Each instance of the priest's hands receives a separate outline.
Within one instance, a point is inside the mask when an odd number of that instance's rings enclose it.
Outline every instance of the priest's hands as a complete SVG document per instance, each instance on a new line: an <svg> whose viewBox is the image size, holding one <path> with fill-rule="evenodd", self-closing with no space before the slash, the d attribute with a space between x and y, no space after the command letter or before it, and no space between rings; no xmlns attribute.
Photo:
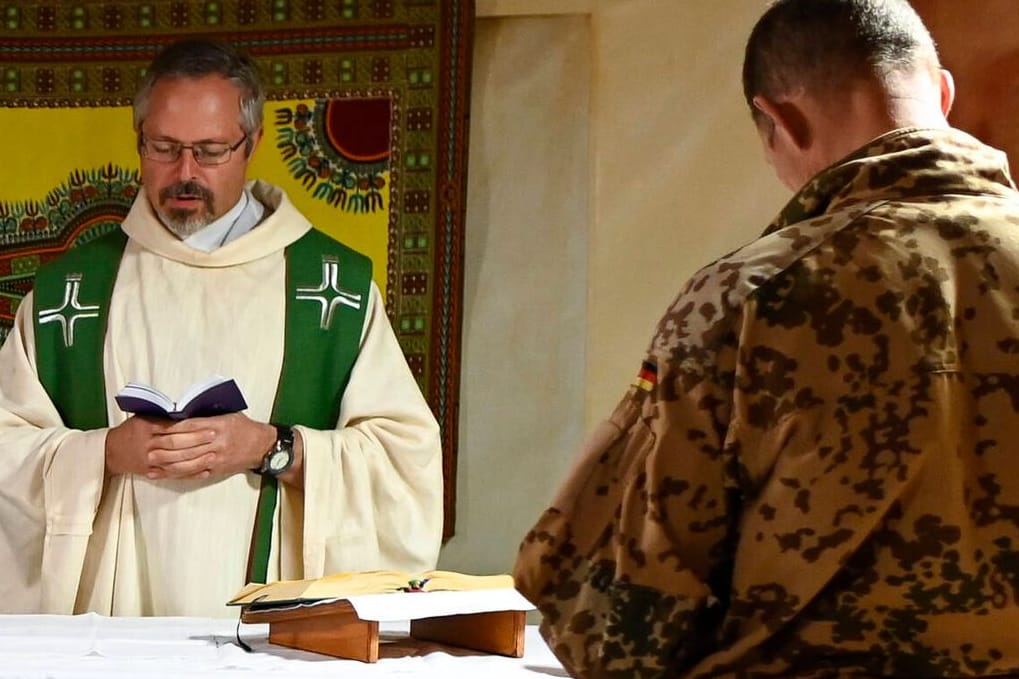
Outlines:
<svg viewBox="0 0 1019 679"><path fill-rule="evenodd" d="M195 418L178 421L138 416L134 416L108 431L106 441L106 469L108 474L138 474L152 479L169 478L189 478L202 479L244 472L260 466L263 457L276 441L276 429L271 425L254 421L242 413L234 413L215 417Z"/></svg>

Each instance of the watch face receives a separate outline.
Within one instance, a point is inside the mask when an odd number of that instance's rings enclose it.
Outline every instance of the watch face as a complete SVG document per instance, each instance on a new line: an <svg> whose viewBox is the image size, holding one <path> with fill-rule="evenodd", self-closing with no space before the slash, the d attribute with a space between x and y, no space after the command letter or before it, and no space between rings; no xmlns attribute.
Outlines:
<svg viewBox="0 0 1019 679"><path fill-rule="evenodd" d="M291 452L284 450L274 452L270 457L268 464L270 472L278 473L284 470L289 466L291 458Z"/></svg>

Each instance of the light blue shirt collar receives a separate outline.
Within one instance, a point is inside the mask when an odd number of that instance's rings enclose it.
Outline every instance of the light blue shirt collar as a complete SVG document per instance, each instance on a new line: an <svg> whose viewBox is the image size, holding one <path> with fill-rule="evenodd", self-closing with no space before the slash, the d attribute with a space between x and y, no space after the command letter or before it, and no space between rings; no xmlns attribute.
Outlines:
<svg viewBox="0 0 1019 679"><path fill-rule="evenodd" d="M245 189L236 205L221 217L182 241L187 245L205 252L211 252L244 235L256 226L262 219L265 209L263 205L251 194L249 190Z"/></svg>

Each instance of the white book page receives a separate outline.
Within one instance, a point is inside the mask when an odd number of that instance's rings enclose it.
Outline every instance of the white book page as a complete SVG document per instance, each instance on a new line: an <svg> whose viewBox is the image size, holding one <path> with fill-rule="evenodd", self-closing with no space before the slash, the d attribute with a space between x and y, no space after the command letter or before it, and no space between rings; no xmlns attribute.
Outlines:
<svg viewBox="0 0 1019 679"><path fill-rule="evenodd" d="M495 611L527 611L536 608L516 590L508 589L497 589L460 591L406 592L350 596L349 601L360 619L384 622L402 621L442 616Z"/></svg>
<svg viewBox="0 0 1019 679"><path fill-rule="evenodd" d="M120 395L145 400L158 405L168 412L174 410L174 404L167 395L157 389L148 385L132 382L124 386L117 394Z"/></svg>
<svg viewBox="0 0 1019 679"><path fill-rule="evenodd" d="M182 410L190 401L210 387L228 381L229 378L219 375L212 375L204 380L190 386L179 399L174 410Z"/></svg>

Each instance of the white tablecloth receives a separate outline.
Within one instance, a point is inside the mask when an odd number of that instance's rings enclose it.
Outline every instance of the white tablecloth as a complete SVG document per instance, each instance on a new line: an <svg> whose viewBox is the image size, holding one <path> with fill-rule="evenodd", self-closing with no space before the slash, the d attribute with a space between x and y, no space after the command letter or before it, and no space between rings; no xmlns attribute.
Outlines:
<svg viewBox="0 0 1019 679"><path fill-rule="evenodd" d="M246 653L235 641L236 621L200 618L113 618L89 614L76 616L0 615L0 677L48 678L171 677L324 677L345 678L405 676L426 677L478 677L482 679L568 677L532 625L526 628L525 657L516 659L439 646L406 637L406 623L383 623L380 628L384 642L380 647L380 659L372 664L336 659L267 643L268 625L240 625L241 638L254 650Z"/></svg>

